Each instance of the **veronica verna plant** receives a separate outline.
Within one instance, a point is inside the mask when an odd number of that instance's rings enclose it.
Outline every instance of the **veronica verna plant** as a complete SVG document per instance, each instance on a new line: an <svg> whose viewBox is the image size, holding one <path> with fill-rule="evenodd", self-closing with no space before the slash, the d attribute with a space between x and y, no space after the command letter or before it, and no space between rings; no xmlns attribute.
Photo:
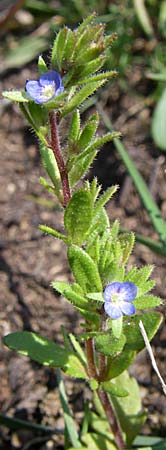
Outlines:
<svg viewBox="0 0 166 450"><path fill-rule="evenodd" d="M87 180L82 181L81 188L79 182L85 175L97 154L100 147L120 134L113 132L98 137L99 116L97 112L91 114L85 123L81 124L79 108L86 99L116 74L116 70L104 71L103 67L107 57L107 50L116 38L115 34L105 36L105 25L96 23L93 15L86 19L73 31L66 26L59 31L53 44L49 68L41 55L38 62L39 75L32 80L28 80L23 91L5 91L3 96L19 103L21 110L38 137L42 164L47 172L47 179L39 178L42 185L56 197L64 213L64 234L46 225L40 225L40 230L60 240L66 245L68 262L74 279L73 284L56 280L52 282L52 287L69 301L83 318L82 330L76 338L72 333L68 337L63 330L64 345L60 346L32 332L16 332L5 336L4 341L7 346L47 366L60 368L66 375L87 381L92 389L95 411L88 411L81 434L77 435L76 444L72 435L64 448L75 448L103 450L107 446L108 450L130 448L146 417L146 413L142 410L138 386L135 379L129 376L128 369L137 354L145 345L138 325L141 319L150 341L154 335L162 320L160 312L144 311L159 305L161 299L148 293L156 283L149 279L153 268L149 265L139 269L135 266L127 270L127 263L134 244L134 237L133 233L119 234L119 222L110 223L104 206L116 191L118 186L110 187L100 195L101 188L95 177L91 183ZM63 147L59 135L59 127L65 122L66 136Z"/></svg>

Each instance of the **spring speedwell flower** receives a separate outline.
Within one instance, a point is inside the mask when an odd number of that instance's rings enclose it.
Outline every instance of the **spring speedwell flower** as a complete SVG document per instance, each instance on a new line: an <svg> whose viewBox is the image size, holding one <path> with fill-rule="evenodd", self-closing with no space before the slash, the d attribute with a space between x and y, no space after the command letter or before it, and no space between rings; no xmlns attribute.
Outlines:
<svg viewBox="0 0 166 450"><path fill-rule="evenodd" d="M33 99L35 103L40 104L41 104L45 103L49 101L53 98L59 95L63 92L64 87L63 86L61 76L55 71L51 70L40 76L39 80L28 80L26 83L26 90L31 98Z"/></svg>
<svg viewBox="0 0 166 450"><path fill-rule="evenodd" d="M114 282L112 283L107 285L107 286L104 291L104 298L105 300L104 305L104 309L107 315L113 319L117 319L121 317L123 315L131 315L135 314L136 310L134 305L131 303L135 298L137 294L137 288L135 284L131 282Z"/></svg>

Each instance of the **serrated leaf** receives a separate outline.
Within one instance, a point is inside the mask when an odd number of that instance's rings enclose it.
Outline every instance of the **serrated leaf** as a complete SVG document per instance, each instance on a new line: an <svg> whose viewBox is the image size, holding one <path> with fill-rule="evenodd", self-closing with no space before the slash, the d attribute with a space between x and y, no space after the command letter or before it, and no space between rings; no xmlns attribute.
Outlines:
<svg viewBox="0 0 166 450"><path fill-rule="evenodd" d="M123 264L126 264L131 253L133 249L135 241L135 237L134 233L128 233L126 234L120 234L119 239L121 245L122 253L122 260Z"/></svg>
<svg viewBox="0 0 166 450"><path fill-rule="evenodd" d="M74 193L65 211L64 222L65 228L72 243L80 245L82 244L86 236L87 231L88 231L91 224L92 218L92 207L91 196L89 192L80 188L76 193Z"/></svg>
<svg viewBox="0 0 166 450"><path fill-rule="evenodd" d="M93 162L94 159L97 153L97 151L94 151L84 157L84 156L81 158L78 157L73 164L69 172L69 178L71 187L74 187L77 182L84 176Z"/></svg>
<svg viewBox="0 0 166 450"><path fill-rule="evenodd" d="M80 66L79 70L81 77L81 79L83 79L88 76L89 76L97 71L101 69L101 68L104 64L106 59L106 56L100 56L89 62L85 65ZM79 81L80 83L80 80Z"/></svg>
<svg viewBox="0 0 166 450"><path fill-rule="evenodd" d="M75 46L75 37L76 39L75 33L68 29L68 30L64 47L63 58L63 62L67 61L67 64L70 65L70 61L72 64L73 60L73 53Z"/></svg>
<svg viewBox="0 0 166 450"><path fill-rule="evenodd" d="M80 248L75 245L73 245L69 247L68 252L68 258L70 266L75 278L77 283L81 286L84 291L87 292L102 291L102 286L100 278L96 264L84 250Z"/></svg>
<svg viewBox="0 0 166 450"><path fill-rule="evenodd" d="M128 392L127 390L122 387L124 386L119 385L119 379L117 383L115 378L114 382L108 381L102 382L101 385L101 389L102 389L112 395L118 397L124 397L128 396Z"/></svg>
<svg viewBox="0 0 166 450"><path fill-rule="evenodd" d="M117 185L113 186L112 186L105 191L96 202L95 204L94 211L94 215L98 213L103 206L109 201L116 191L117 191L118 187Z"/></svg>
<svg viewBox="0 0 166 450"><path fill-rule="evenodd" d="M138 286L138 292L137 296L139 297L147 293L152 290L152 289L155 285L157 283L153 280L148 280L150 281L144 282L142 286Z"/></svg>
<svg viewBox="0 0 166 450"><path fill-rule="evenodd" d="M62 61L65 43L67 35L68 29L69 28L65 27L61 29L57 35L55 40L53 44L52 51L51 60L53 68L57 69L60 73L61 71L62 65Z"/></svg>
<svg viewBox="0 0 166 450"><path fill-rule="evenodd" d="M71 112L76 108L77 108L91 95L105 83L102 81L95 81L97 82L88 83L90 84L84 86L75 94L71 100L69 100L63 108L61 112L62 116L63 117L70 113Z"/></svg>
<svg viewBox="0 0 166 450"><path fill-rule="evenodd" d="M22 332L15 332L8 335L4 337L4 342L10 349L15 350L19 353L23 355L28 356L33 360L41 364L52 367L64 367L68 365L69 354L70 353L63 348L51 341L36 334L31 332L24 331Z"/></svg>
<svg viewBox="0 0 166 450"><path fill-rule="evenodd" d="M51 284L54 289L55 289L76 307L79 308L85 308L89 309L89 301L79 292L75 290L75 284L71 285L68 284L63 282L57 281L51 283Z"/></svg>
<svg viewBox="0 0 166 450"><path fill-rule="evenodd" d="M89 299L95 301L93 302L98 302L102 304L104 301L103 295L102 293L94 292L96 293L91 293L86 295L87 299L88 297Z"/></svg>
<svg viewBox="0 0 166 450"><path fill-rule="evenodd" d="M84 158L84 157L89 155L102 146L106 143L114 139L115 138L120 136L120 133L116 132L110 132L112 133L107 133L107 134L94 140L94 142L87 147L81 155L79 155L77 160Z"/></svg>
<svg viewBox="0 0 166 450"><path fill-rule="evenodd" d="M118 353L121 352L125 344L126 340L125 336L122 333L120 337L120 338L117 339L111 332L105 332L98 334L95 338L96 349L100 352L108 356L114 356Z"/></svg>
<svg viewBox="0 0 166 450"><path fill-rule="evenodd" d="M77 56L76 61L78 65L83 63L86 64L91 61L96 59L97 58L103 53L104 49L103 43L99 43L101 42L97 43L93 43L93 46L88 47L85 49L84 47L83 51L80 51ZM94 81L96 81L95 79Z"/></svg>
<svg viewBox="0 0 166 450"><path fill-rule="evenodd" d="M15 101L20 103L23 102L29 102L30 100L28 95L25 91L15 90L12 90L8 91L3 91L2 93L3 97L4 97L12 101Z"/></svg>
<svg viewBox="0 0 166 450"><path fill-rule="evenodd" d="M163 92L161 97L156 106L153 115L151 132L152 130L152 135L156 145L162 150L166 150L166 88Z"/></svg>
<svg viewBox="0 0 166 450"><path fill-rule="evenodd" d="M162 321L162 316L160 313L156 312L149 312L145 314L139 314L138 316L130 317L130 318L126 324L124 321L123 330L123 331L126 337L126 349L136 351L141 351L145 346L145 344L142 336L140 331L139 324L139 323L141 319L146 330L149 341L151 341L151 340L156 333Z"/></svg>
<svg viewBox="0 0 166 450"><path fill-rule="evenodd" d="M95 75L89 76L91 77L84 78L79 79L78 84L86 84L90 82L95 82L100 80L107 81L108 81L108 79L116 77L118 73L117 72L116 70L111 70L113 71L103 72Z"/></svg>
<svg viewBox="0 0 166 450"><path fill-rule="evenodd" d="M124 397L119 397L111 396L112 402L117 413L122 429L126 435L127 448L131 448L131 444L135 437L139 432L146 418L146 413L142 410L141 399L139 389L137 382L134 378L130 377L127 371L122 373L119 377L116 378L117 382L125 389L128 391L128 396Z"/></svg>
<svg viewBox="0 0 166 450"><path fill-rule="evenodd" d="M123 348L123 351L118 355L113 358L109 358L108 361L108 373L107 378L110 379L115 378L121 374L122 373L131 365L133 361L135 356L135 352L134 351L130 351L127 349Z"/></svg>
<svg viewBox="0 0 166 450"><path fill-rule="evenodd" d="M54 237L61 240L67 244L69 243L68 238L66 236L54 229L52 229L52 228L45 225L39 225L39 227L38 227L41 231Z"/></svg>
<svg viewBox="0 0 166 450"><path fill-rule="evenodd" d="M153 308L159 306L161 303L161 299L159 297L151 295L144 295L146 296L141 296L135 299L133 303L137 310L138 309L144 309Z"/></svg>
<svg viewBox="0 0 166 450"><path fill-rule="evenodd" d="M92 115L91 116L81 132L78 141L78 147L80 153L81 151L81 150L86 148L92 139L96 132L98 126L99 120L98 114L96 113Z"/></svg>
<svg viewBox="0 0 166 450"><path fill-rule="evenodd" d="M90 237L92 233L97 232L99 235L103 233L105 229L109 229L110 225L109 223L109 219L107 214L105 208L101 208L101 209L98 214L97 214L93 220L92 226L91 227L89 231L89 235Z"/></svg>
<svg viewBox="0 0 166 450"><path fill-rule="evenodd" d="M140 269L136 268L138 267L133 267L128 273L125 277L125 281L131 281L137 285L138 286L146 282L147 280L150 276L154 268L154 266L152 265L148 265L144 266Z"/></svg>

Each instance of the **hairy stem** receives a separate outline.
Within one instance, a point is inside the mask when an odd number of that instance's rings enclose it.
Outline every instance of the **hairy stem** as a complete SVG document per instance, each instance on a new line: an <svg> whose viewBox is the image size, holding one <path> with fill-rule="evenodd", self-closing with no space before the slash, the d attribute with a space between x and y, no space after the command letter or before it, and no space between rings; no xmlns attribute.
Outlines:
<svg viewBox="0 0 166 450"><path fill-rule="evenodd" d="M65 207L67 206L69 202L71 197L68 176L65 165L62 155L60 145L58 133L58 127L55 112L50 110L49 115L50 122L51 140L51 147L54 153L58 167L60 173L62 185L63 193L64 200L63 205Z"/></svg>
<svg viewBox="0 0 166 450"><path fill-rule="evenodd" d="M88 366L88 374L90 378L98 379L98 376L95 363L94 352L94 343L92 338L88 339L87 339L85 343L86 351L87 360Z"/></svg>
<svg viewBox="0 0 166 450"><path fill-rule="evenodd" d="M122 431L119 423L112 406L110 402L109 398L106 392L98 390L98 395L99 397L105 412L111 429L113 433L116 445L118 450L123 450L126 448L122 433Z"/></svg>

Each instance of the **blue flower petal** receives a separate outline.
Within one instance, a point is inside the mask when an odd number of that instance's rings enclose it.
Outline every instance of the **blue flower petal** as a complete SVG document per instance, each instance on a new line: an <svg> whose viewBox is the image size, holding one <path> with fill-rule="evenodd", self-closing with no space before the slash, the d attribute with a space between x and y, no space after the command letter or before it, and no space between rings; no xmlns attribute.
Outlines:
<svg viewBox="0 0 166 450"><path fill-rule="evenodd" d="M51 100L62 93L64 89L62 82L61 76L56 72L54 71L50 71L40 76L39 80L28 80L26 83L26 89L28 93L33 99L36 103L40 104L45 103Z"/></svg>
<svg viewBox="0 0 166 450"><path fill-rule="evenodd" d="M122 316L122 312L119 306L120 305L114 304L116 303L105 302L104 305L104 309L107 315L113 319L116 319L121 317Z"/></svg>
<svg viewBox="0 0 166 450"><path fill-rule="evenodd" d="M123 300L127 302L132 302L135 298L137 294L137 286L132 282L123 282L121 288L121 292L123 295Z"/></svg>
<svg viewBox="0 0 166 450"><path fill-rule="evenodd" d="M56 72L52 70L51 70L40 76L39 81L42 87L43 86L50 84L55 83L58 89L61 84L61 76Z"/></svg>
<svg viewBox="0 0 166 450"><path fill-rule="evenodd" d="M103 294L105 301L110 301L112 296L113 295L119 293L121 289L122 283L118 282L114 282L112 283L107 285L105 289Z"/></svg>
<svg viewBox="0 0 166 450"><path fill-rule="evenodd" d="M123 314L128 315L132 315L136 313L136 310L134 305L133 304L126 301L121 301L123 302L120 302L119 306Z"/></svg>
<svg viewBox="0 0 166 450"><path fill-rule="evenodd" d="M40 81L34 80L28 80L26 83L26 90L30 96L35 97L38 95L40 95L41 91L42 90L40 85L39 82Z"/></svg>

